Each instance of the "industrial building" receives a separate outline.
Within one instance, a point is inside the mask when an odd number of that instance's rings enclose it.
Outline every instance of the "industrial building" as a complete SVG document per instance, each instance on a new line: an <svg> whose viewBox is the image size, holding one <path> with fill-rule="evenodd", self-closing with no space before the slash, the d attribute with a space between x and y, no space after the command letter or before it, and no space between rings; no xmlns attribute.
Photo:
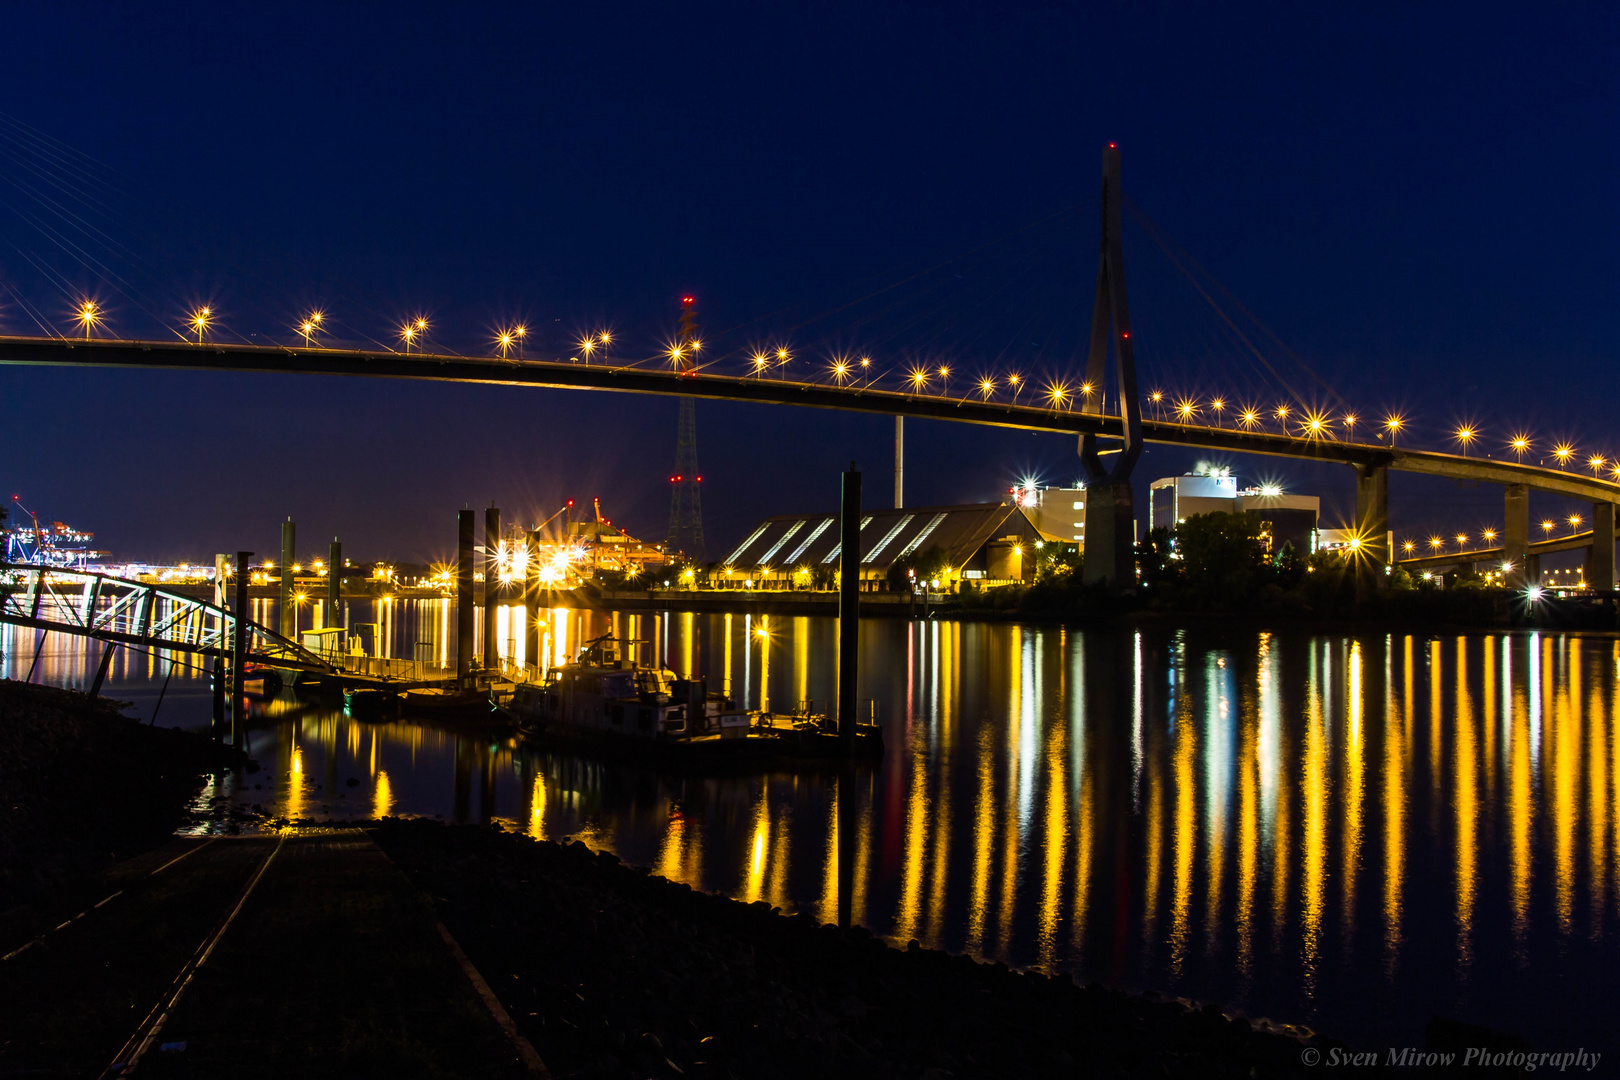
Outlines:
<svg viewBox="0 0 1620 1080"><path fill-rule="evenodd" d="M1284 544L1290 544L1302 555L1314 552L1318 546L1320 501L1318 497L1286 494L1276 485L1265 485L1241 489L1228 469L1210 469L1181 476L1159 479L1150 484L1149 529L1163 527L1173 531L1177 524L1196 514L1215 512L1242 513L1258 517L1263 523L1262 535L1270 552L1280 551Z"/></svg>
<svg viewBox="0 0 1620 1080"><path fill-rule="evenodd" d="M1020 507L1046 539L1082 545L1085 539L1086 490L1082 487L1068 488L1028 484L1010 488L1012 502Z"/></svg>
<svg viewBox="0 0 1620 1080"><path fill-rule="evenodd" d="M1034 576L1034 546L1046 540L1023 508L1010 502L874 510L864 513L860 523L861 552L860 575L863 590L882 590L894 561L938 545L944 554L948 581L993 585L1027 581ZM757 588L807 587L823 572L836 571L840 562L838 514L784 515L765 518L710 572L710 585Z"/></svg>

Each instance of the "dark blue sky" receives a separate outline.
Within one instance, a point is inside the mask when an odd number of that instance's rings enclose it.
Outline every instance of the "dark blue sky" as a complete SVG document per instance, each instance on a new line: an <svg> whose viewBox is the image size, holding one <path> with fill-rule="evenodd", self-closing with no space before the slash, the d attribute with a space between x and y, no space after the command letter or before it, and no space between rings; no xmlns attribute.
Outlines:
<svg viewBox="0 0 1620 1080"><path fill-rule="evenodd" d="M1473 417L1496 448L1515 427L1612 454L1620 211L1616 211L1618 16L1611 6L1349 7L1097 6L852 5L308 6L46 6L9 12L0 94L6 116L104 162L104 171L27 174L17 134L0 155L0 176L72 186L105 237L84 250L122 279L116 287L21 216L54 220L36 199L6 183L0 213L0 279L60 326L75 289L105 298L117 332L158 337L200 299L220 309L225 334L276 338L310 304L326 308L348 337L386 339L401 317L425 311L443 348L480 350L496 323L525 318L539 355L565 355L577 332L611 324L629 357L653 355L689 290L716 355L785 339L807 372L837 349L866 350L897 369L919 359L949 361L957 371L1074 371L1095 273L1099 146L1118 140L1131 199L1322 378L1316 382L1270 340L1255 340L1293 386L1330 405L1336 393L1366 414L1396 406L1433 431ZM522 521L600 494L613 518L660 539L676 432L673 400L321 379L0 370L8 420L0 481L36 510L97 531L119 558L178 558L275 543L277 520L294 515L309 547L338 532L360 557L441 556L453 543L453 510L494 500ZM711 558L760 515L831 507L843 463L861 462L874 500L888 498L891 424L882 419L700 403L699 433ZM1281 401L1284 389L1260 373L1134 219L1125 250L1145 384ZM915 423L908 430L908 503L987 500L1026 471L1060 482L1077 473L1069 440ZM1396 478L1396 528L1471 528L1501 519L1497 493ZM1348 506L1347 472L1241 460L1236 471L1324 494L1326 518ZM1136 476L1145 483L1190 465L1187 455L1151 447ZM12 293L0 297L0 328L38 332Z"/></svg>

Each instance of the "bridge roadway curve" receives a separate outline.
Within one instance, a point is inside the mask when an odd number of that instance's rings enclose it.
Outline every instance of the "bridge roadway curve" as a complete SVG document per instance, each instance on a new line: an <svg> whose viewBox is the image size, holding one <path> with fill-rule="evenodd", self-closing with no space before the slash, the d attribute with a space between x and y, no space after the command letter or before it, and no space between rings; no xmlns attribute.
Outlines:
<svg viewBox="0 0 1620 1080"><path fill-rule="evenodd" d="M1438 554L1426 554L1394 559L1394 565L1409 571L1423 571L1484 562L1501 563L1506 556L1506 549L1502 545L1494 547ZM1594 531L1587 530L1566 536L1532 542L1525 548L1528 556L1539 556L1591 548L1594 541Z"/></svg>
<svg viewBox="0 0 1620 1080"><path fill-rule="evenodd" d="M0 364L46 367L93 367L282 374L321 374L560 389L589 389L843 410L1076 435L1122 436L1120 418L1047 405L1026 405L878 389L852 384L842 386L710 373L684 373L631 366L330 348L96 339L0 336ZM1620 483L1538 465L1326 438L1316 439L1143 419L1144 441L1198 449L1285 457L1507 485L1524 484L1539 491L1597 503L1620 503Z"/></svg>

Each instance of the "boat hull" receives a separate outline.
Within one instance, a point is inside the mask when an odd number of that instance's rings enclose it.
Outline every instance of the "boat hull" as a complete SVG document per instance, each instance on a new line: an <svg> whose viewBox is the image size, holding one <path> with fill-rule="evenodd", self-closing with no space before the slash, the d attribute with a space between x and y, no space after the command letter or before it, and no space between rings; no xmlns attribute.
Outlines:
<svg viewBox="0 0 1620 1080"><path fill-rule="evenodd" d="M516 717L523 740L538 748L576 751L604 758L642 761L685 768L730 770L764 766L836 767L850 760L844 754L842 742L836 735L812 731L749 733L741 737L703 736L688 738L647 738L535 718ZM858 731L854 761L869 763L881 759L884 751L881 729L865 726Z"/></svg>

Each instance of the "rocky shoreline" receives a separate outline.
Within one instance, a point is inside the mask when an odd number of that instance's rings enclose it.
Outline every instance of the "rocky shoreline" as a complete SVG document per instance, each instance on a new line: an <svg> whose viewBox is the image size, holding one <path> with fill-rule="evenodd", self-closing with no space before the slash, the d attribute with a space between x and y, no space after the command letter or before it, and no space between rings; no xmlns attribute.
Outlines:
<svg viewBox="0 0 1620 1080"><path fill-rule="evenodd" d="M915 1078L1060 1076L1287 1077L1307 1074L1305 1050L1328 1051L1340 1043L1301 1030L1258 1026L1217 1009L1090 986L917 947L895 949L858 927L846 931L673 883L576 842L565 846L487 828L388 818L375 828L376 842L434 902L442 918L556 1077L911 1077Z"/></svg>
<svg viewBox="0 0 1620 1080"><path fill-rule="evenodd" d="M159 846L193 817L189 809L205 776L249 764L242 753L203 736L171 728L151 728L121 714L122 703L52 687L0 679L0 808L0 913L91 877L123 859Z"/></svg>

